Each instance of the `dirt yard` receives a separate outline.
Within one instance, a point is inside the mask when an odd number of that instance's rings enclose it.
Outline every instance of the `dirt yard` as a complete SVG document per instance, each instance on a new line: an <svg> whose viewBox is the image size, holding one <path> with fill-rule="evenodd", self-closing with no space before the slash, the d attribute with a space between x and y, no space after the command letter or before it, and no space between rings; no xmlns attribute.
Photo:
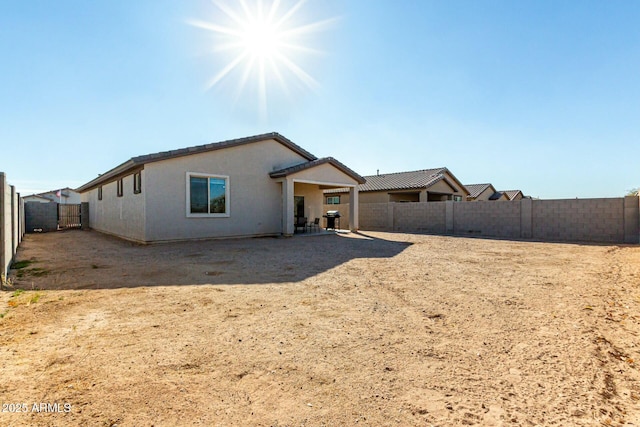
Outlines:
<svg viewBox="0 0 640 427"><path fill-rule="evenodd" d="M595 426L640 425L640 247L556 244L365 232L358 234L280 239L265 238L139 246L88 231L28 235L18 255L19 269L13 271L14 289L0 293L0 425L81 426L333 426L344 425L397 426Z"/></svg>

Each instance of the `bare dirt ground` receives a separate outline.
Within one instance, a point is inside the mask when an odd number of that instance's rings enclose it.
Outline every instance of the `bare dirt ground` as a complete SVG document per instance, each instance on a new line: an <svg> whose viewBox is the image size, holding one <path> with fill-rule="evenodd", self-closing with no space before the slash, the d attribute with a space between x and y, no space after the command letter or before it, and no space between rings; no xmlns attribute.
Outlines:
<svg viewBox="0 0 640 427"><path fill-rule="evenodd" d="M219 426L244 425L277 426L323 425L420 426L482 425L487 426L576 426L640 425L640 247L555 244L368 232L357 234L285 239L249 239L138 246L92 232L76 231L27 236L17 258L33 262L13 272L16 287L27 291L0 292L0 425L83 426Z"/></svg>

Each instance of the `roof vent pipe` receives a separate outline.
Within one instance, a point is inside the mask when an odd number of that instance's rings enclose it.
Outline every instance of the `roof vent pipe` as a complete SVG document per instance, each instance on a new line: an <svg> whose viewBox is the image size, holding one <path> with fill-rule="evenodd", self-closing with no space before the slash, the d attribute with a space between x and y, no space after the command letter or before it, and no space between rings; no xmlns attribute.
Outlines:
<svg viewBox="0 0 640 427"><path fill-rule="evenodd" d="M377 175L379 175L379 169L377 169Z"/></svg>

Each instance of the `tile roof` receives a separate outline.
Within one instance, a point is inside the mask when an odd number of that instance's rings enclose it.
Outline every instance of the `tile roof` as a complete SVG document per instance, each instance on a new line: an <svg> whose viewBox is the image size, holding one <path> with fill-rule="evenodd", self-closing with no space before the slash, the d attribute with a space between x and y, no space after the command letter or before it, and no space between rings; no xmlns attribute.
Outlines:
<svg viewBox="0 0 640 427"><path fill-rule="evenodd" d="M445 178L445 173L450 173L447 168L443 168L428 169L406 172L393 173L364 176L366 183L358 186L358 192L395 190L416 189L423 189L428 187ZM323 191L326 193L343 193L348 191L347 187L346 188L331 189ZM464 190L464 185L460 185Z"/></svg>
<svg viewBox="0 0 640 427"><path fill-rule="evenodd" d="M498 200L502 197L503 193L498 191L493 194L493 195L489 197L489 200Z"/></svg>
<svg viewBox="0 0 640 427"><path fill-rule="evenodd" d="M522 194L521 190L506 190L504 191L500 191L503 193L507 196L509 200L514 200L514 199L518 194L518 193Z"/></svg>
<svg viewBox="0 0 640 427"><path fill-rule="evenodd" d="M132 171L141 168L143 164L164 160L232 147L273 139L310 161L317 160L317 157L283 136L276 132L263 134L202 145L173 150L155 153L134 157L129 160L99 176L75 190L79 192L84 192Z"/></svg>
<svg viewBox="0 0 640 427"><path fill-rule="evenodd" d="M273 178L283 177L317 166L328 163L350 176L360 184L363 184L367 181L361 176L337 160L332 157L327 157L318 159L276 171L270 173L269 175Z"/></svg>
<svg viewBox="0 0 640 427"><path fill-rule="evenodd" d="M465 186L469 192L469 198L476 198L483 192L488 188L492 186L492 184L488 183L484 183L486 184L465 184Z"/></svg>
<svg viewBox="0 0 640 427"><path fill-rule="evenodd" d="M131 159L136 163L145 163L173 158L182 156L189 155L226 148L272 139L276 140L304 157L308 160L317 160L315 156L283 136L275 132L229 140L197 146L138 156Z"/></svg>

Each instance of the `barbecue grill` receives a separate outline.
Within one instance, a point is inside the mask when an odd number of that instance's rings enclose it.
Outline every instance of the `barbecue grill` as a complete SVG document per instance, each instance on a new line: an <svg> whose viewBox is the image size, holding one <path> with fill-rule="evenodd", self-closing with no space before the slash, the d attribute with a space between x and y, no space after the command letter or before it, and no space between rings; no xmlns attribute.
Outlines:
<svg viewBox="0 0 640 427"><path fill-rule="evenodd" d="M339 228L340 219L340 215L339 211L335 210L331 210L333 211L327 211L327 213L322 217L326 218L326 230L331 229L335 230Z"/></svg>

